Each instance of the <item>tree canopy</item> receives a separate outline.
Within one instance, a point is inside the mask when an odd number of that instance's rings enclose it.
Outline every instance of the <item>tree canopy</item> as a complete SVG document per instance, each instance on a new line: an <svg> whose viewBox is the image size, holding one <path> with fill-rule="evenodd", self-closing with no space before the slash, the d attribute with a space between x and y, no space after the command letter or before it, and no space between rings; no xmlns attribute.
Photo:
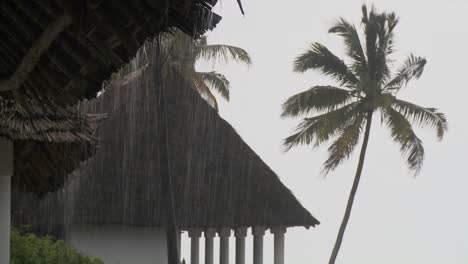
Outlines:
<svg viewBox="0 0 468 264"><path fill-rule="evenodd" d="M355 176L344 215L330 259L329 264L335 263L349 219L362 172L374 113L380 114L381 120L387 127L394 142L398 144L402 155L405 159L408 167L415 175L419 173L423 164L425 151L421 140L414 131L414 126L430 127L434 129L438 138L442 139L448 127L446 116L435 108L422 106L400 99L397 94L411 81L420 78L427 62L425 58L410 54L393 75L390 66L391 56L394 52L394 31L399 21L395 13L377 12L373 7L369 10L363 4L361 24L364 38L362 41L355 26L343 18L338 19L328 32L336 34L343 39L346 54L351 62L346 63L320 43L312 43L306 51L298 56L294 62L294 71L301 73L311 70L317 71L335 81L338 85L314 86L307 90L292 96L282 105L284 117L304 117L293 133L283 141L286 151L298 145L311 145L315 148L327 142L332 142L328 148L328 158L324 163L322 171L326 174L335 169L352 154L357 145L362 141L361 151Z"/></svg>

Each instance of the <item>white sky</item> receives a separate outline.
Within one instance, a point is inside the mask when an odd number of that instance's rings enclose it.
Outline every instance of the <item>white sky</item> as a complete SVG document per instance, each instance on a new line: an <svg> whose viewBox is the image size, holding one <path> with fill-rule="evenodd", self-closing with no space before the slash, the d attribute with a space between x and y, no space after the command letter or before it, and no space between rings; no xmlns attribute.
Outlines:
<svg viewBox="0 0 468 264"><path fill-rule="evenodd" d="M437 107L447 115L449 122L449 132L443 141L439 143L432 130L416 130L426 146L425 166L417 179L409 173L396 145L391 140L385 127L380 125L380 118L375 119L362 178L356 201L337 263L381 264L408 263L417 264L468 263L468 174L466 169L468 142L468 127L465 108L468 94L466 84L468 53L468 39L467 0L381 0L373 2L379 10L396 11L401 20L396 32L397 49L396 66L410 52L428 58L428 63L421 79L410 84L400 97L423 106ZM326 159L326 146L319 149L299 148L285 154L281 152L281 142L292 130L297 121L280 119L280 105L287 97L315 85L335 83L314 72L299 74L292 72L292 62L295 56L303 52L310 42L318 41L327 46L341 58L344 54L340 38L326 32L335 19L342 16L358 24L361 13L361 0L293 0L289 1L243 0L246 16L242 18L235 0L223 0L216 8L216 12L223 16L223 20L209 36L209 42L235 45L244 48L253 56L254 64L249 68L239 65L217 65L216 69L225 74L232 83L231 102L220 104L221 116L230 122L244 139L280 177L304 205L322 224L311 230L300 228L289 229L286 238L286 263L327 263L343 213L357 162L357 154L326 178L320 176L321 165ZM265 244L265 263L272 263L272 243L270 234ZM251 243L249 239L247 263L251 263ZM184 245L184 255L188 257L188 245Z"/></svg>

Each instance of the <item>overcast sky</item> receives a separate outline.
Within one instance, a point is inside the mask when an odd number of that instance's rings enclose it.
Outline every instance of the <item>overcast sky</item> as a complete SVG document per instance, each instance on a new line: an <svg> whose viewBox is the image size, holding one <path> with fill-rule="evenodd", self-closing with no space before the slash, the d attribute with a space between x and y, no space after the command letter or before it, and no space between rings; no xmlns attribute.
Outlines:
<svg viewBox="0 0 468 264"><path fill-rule="evenodd" d="M424 141L426 157L422 172L415 178L409 173L396 145L391 140L385 127L381 125L379 116L374 120L367 157L355 204L337 263L381 264L408 263L417 264L468 263L468 171L467 167L468 131L466 104L468 95L466 84L468 55L468 39L467 0L381 0L372 2L378 10L395 11L401 20L396 32L396 44L395 67L410 52L428 59L425 72L420 80L412 82L399 96L403 99L425 106L437 107L448 116L449 132L441 143L437 140L434 131L417 129L417 133ZM223 20L214 31L208 34L210 43L223 43L243 47L252 55L254 63L250 68L239 65L217 65L216 69L226 74L232 85L231 102L220 104L220 115L231 123L242 137L279 176L285 185L289 187L302 203L323 224L309 230L302 228L289 229L286 238L286 263L327 263L344 211L357 162L357 154L326 178L320 176L321 166L327 155L326 146L319 149L302 147L285 154L281 150L281 142L291 131L298 120L284 120L280 118L281 103L288 97L315 85L335 83L314 72L299 74L292 72L292 62L295 56L304 51L309 43L319 41L343 58L343 46L339 37L327 34L327 30L337 17L343 16L358 25L363 1L356 0L292 0L288 1L244 0L245 18L240 14L235 0L223 0L216 8L216 12L223 16ZM272 242L269 236L265 245L265 263L272 263ZM248 263L251 263L251 241L248 242ZM188 245L183 252L188 258Z"/></svg>

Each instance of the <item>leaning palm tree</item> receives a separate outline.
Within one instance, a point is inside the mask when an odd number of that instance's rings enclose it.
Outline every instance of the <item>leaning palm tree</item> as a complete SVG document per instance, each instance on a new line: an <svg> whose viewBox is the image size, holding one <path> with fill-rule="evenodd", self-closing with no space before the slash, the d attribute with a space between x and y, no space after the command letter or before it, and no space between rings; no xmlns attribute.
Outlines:
<svg viewBox="0 0 468 264"><path fill-rule="evenodd" d="M328 141L333 141L328 149L329 156L324 165L323 171L325 175L336 168L341 162L349 157L363 136L358 165L344 215L329 262L335 263L350 215L363 168L374 113L381 114L381 120L387 125L394 141L398 144L410 170L416 175L422 167L424 156L424 149L422 143L413 130L413 125L435 127L438 139L442 139L447 129L447 121L444 115L434 108L426 108L397 98L398 93L410 80L420 78L426 62L424 58L410 55L392 78L389 65L390 57L394 50L394 30L399 22L394 13L378 13L373 7L369 13L365 5L362 8L362 26L364 33L364 44L362 44L355 26L341 18L330 28L329 32L337 34L344 39L347 55L350 59L349 66L324 46L314 42L307 51L297 57L294 63L294 71L303 73L308 70L316 70L337 81L338 86L316 86L290 97L283 105L282 117L293 117L306 116L298 126L293 134L284 140L286 151L297 145L313 145L315 148Z"/></svg>
<svg viewBox="0 0 468 264"><path fill-rule="evenodd" d="M250 55L243 49L235 46L216 44L208 44L206 35L196 40L179 31L175 31L168 35L166 46L169 55L168 62L175 74L183 76L193 82L193 86L208 103L218 111L218 102L213 92L216 91L223 98L228 101L230 97L230 84L227 78L222 74L215 71L203 72L197 71L196 64L200 61L205 61L214 64L219 61L226 62L233 61L250 65L252 61Z"/></svg>

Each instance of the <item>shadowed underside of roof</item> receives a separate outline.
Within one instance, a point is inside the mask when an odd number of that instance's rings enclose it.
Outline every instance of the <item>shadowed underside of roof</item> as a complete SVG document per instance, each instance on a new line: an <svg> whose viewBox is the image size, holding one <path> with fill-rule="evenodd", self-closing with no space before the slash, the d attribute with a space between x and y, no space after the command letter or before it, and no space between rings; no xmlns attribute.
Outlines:
<svg viewBox="0 0 468 264"><path fill-rule="evenodd" d="M15 170L13 185L16 190L31 191L40 194L56 190L64 180L64 175L69 173L78 163L90 156L95 139L92 133L96 116L82 115L68 106L76 103L83 98L93 98L101 88L101 83L131 59L144 41L171 27L176 27L193 36L197 36L214 27L221 18L210 11L216 0L59 0L0 0L0 136L14 140Z"/></svg>
<svg viewBox="0 0 468 264"><path fill-rule="evenodd" d="M268 226L314 226L319 223L298 201L288 188L283 185L277 176L241 138L229 124L224 120L185 82L181 78L165 82L168 122L170 175L174 185L177 225L182 228L205 227L231 227L263 225ZM157 92L160 87L155 76L155 67L149 66L140 76L125 84L108 88L102 96L84 106L88 113L108 113L108 119L98 133L102 141L95 157L73 173L72 180L63 192L48 197L43 203L35 221L42 224L42 232L72 223L83 224L121 224L139 226L149 226L162 225L164 219L161 189L159 146L165 143L157 141L159 113L155 111L158 100Z"/></svg>
<svg viewBox="0 0 468 264"><path fill-rule="evenodd" d="M14 75L24 61L23 60L50 28L61 25L64 29L53 39L50 47L41 54L34 54L41 58L21 86L19 93L26 97L35 99L39 96L51 96L57 104L73 103L80 99L94 97L101 88L102 81L107 79L114 72L132 58L144 41L173 26L177 27L190 35L199 35L214 27L221 18L210 11L211 7L217 1L187 0L127 0L123 1L105 0L39 0L35 1L23 0L6 0L0 2L0 80L5 80ZM0 93L2 97L11 96L7 93Z"/></svg>

